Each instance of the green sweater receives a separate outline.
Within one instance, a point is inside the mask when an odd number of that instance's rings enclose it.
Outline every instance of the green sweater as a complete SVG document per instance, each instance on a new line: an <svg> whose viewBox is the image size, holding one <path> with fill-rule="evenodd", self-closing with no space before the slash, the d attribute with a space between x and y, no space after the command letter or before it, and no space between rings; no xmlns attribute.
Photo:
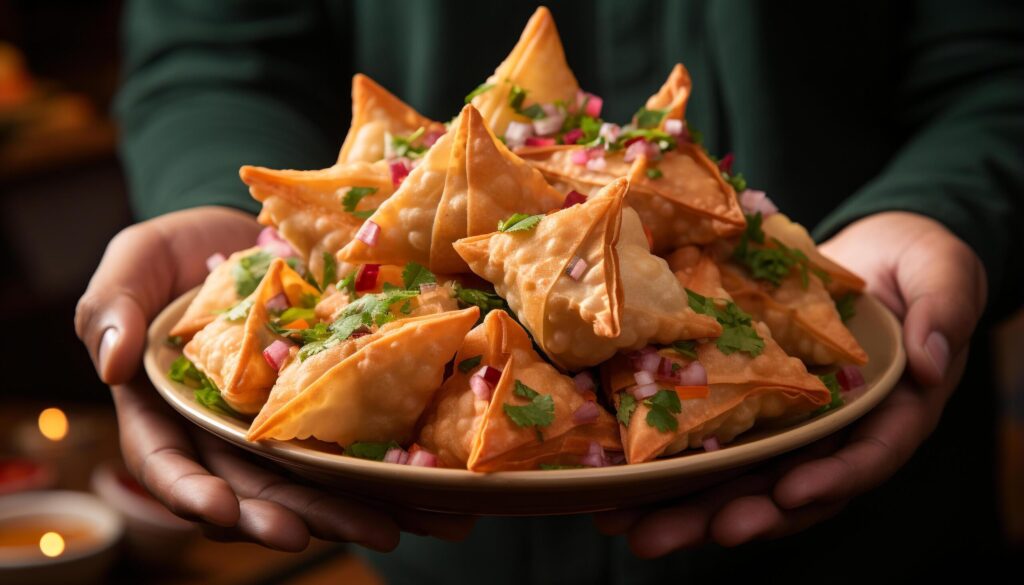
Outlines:
<svg viewBox="0 0 1024 585"><path fill-rule="evenodd" d="M992 293L1001 295L1004 312L1019 303L1021 239L1012 236L1024 213L1024 4L1011 1L821 2L551 0L550 4L580 86L605 98L605 118L623 121L664 81L674 63L683 62L692 74L694 93L686 114L713 154L735 153L736 165L752 186L765 190L785 212L825 237L857 218L884 210L908 210L935 218L969 243L987 267ZM141 0L129 3L125 21L126 80L116 106L123 132L122 149L137 215L144 218L191 206L213 203L257 211L236 173L242 164L309 169L331 165L347 129L351 74L365 72L429 117L445 121L459 111L464 95L484 80L511 49L535 5L529 3L372 0L352 2L299 1ZM494 565L483 582L508 582L637 581L642 574L682 574L715 555L636 566L620 541L600 540L586 519L552 521L484 522L474 540L459 549L428 540L403 539L402 554L386 557L381 565L439 583L469 567ZM909 488L908 502L947 493ZM902 545L945 540L938 532L926 539L900 537ZM955 427L948 441L953 449L964 443ZM816 557L827 568L830 556Z"/></svg>
<svg viewBox="0 0 1024 585"><path fill-rule="evenodd" d="M687 116L715 155L731 151L750 184L765 191L790 215L825 237L856 218L884 210L909 210L936 218L972 246L988 269L992 291L998 291L1023 245L1011 235L1024 214L1024 8L1016 1L861 1L838 7L819 2L786 3L733 0L675 2L598 0L550 2L568 57L582 87L605 98L605 118L624 120L658 88L676 61L688 66L695 84ZM130 2L125 19L126 79L116 106L123 132L122 149L137 215L144 218L195 205L219 204L257 211L236 174L242 164L305 169L324 167L332 163L347 127L351 74L363 71L433 119L446 120L458 112L463 96L489 75L513 45L535 5L524 3L377 0L362 2L209 2L205 0L155 0ZM1019 276L1009 298L1019 303Z"/></svg>

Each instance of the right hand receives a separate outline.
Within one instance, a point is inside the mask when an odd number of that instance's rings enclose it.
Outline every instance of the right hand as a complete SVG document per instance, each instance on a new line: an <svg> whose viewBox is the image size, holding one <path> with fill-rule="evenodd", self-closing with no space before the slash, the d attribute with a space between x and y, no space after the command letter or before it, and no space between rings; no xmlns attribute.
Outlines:
<svg viewBox="0 0 1024 585"><path fill-rule="evenodd" d="M455 540L465 538L472 526L471 519L394 509L386 513L359 502L300 485L249 460L242 451L191 427L162 400L139 370L148 324L167 303L204 281L207 273L204 259L217 252L225 254L253 245L260 227L251 215L227 208L205 207L172 213L126 228L111 241L76 310L76 332L88 349L100 378L111 387L118 418L121 448L128 470L165 506L179 516L202 523L208 535L217 539L253 541L275 549L295 551L304 549L311 535L324 539L355 542L377 550L388 551L398 544L400 529Z"/></svg>

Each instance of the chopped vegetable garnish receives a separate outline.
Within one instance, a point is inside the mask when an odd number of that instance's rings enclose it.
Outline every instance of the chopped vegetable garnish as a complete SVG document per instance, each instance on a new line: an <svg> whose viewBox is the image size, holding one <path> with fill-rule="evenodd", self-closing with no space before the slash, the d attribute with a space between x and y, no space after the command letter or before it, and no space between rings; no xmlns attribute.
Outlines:
<svg viewBox="0 0 1024 585"><path fill-rule="evenodd" d="M407 137L395 136L391 136L390 147L393 157L402 158L416 158L420 156L430 148L426 144L416 144L423 136L425 132L425 128L421 127Z"/></svg>
<svg viewBox="0 0 1024 585"><path fill-rule="evenodd" d="M696 341L690 340L681 340L673 342L670 346L675 352L685 357L692 359L697 359L696 348Z"/></svg>
<svg viewBox="0 0 1024 585"><path fill-rule="evenodd" d="M458 363L457 367L462 374L467 374L479 365L482 359L483 355L477 355L472 357L465 359Z"/></svg>
<svg viewBox="0 0 1024 585"><path fill-rule="evenodd" d="M436 278L434 274L425 267L415 262L409 262L405 267L402 274L404 288L409 289L419 289L423 284L430 283L437 283Z"/></svg>
<svg viewBox="0 0 1024 585"><path fill-rule="evenodd" d="M568 276L574 280L579 281L585 273L588 267L587 261L575 255L571 260L565 271Z"/></svg>
<svg viewBox="0 0 1024 585"><path fill-rule="evenodd" d="M509 106L517 113L531 119L536 120L545 118L547 115L543 108L540 104L534 104L528 107L524 108L522 106L528 92L519 86L513 86L509 95Z"/></svg>
<svg viewBox="0 0 1024 585"><path fill-rule="evenodd" d="M381 229L374 221L366 220L362 225L354 237L368 246L372 247L376 245L379 238Z"/></svg>
<svg viewBox="0 0 1024 585"><path fill-rule="evenodd" d="M802 251L788 247L778 240L773 238L770 246L766 245L764 233L762 229L762 214L758 212L753 215L747 215L747 227L741 235L733 254L734 259L749 270L753 278L766 281L776 286L795 269L799 271L802 285L805 289L809 283L809 274L814 274L826 284L831 280L827 273L810 265L809 259Z"/></svg>
<svg viewBox="0 0 1024 585"><path fill-rule="evenodd" d="M836 308L843 322L845 322L852 318L856 315L856 310L854 304L856 300L856 295L853 293L847 293L835 301Z"/></svg>
<svg viewBox="0 0 1024 585"><path fill-rule="evenodd" d="M235 283L236 294L241 298L247 297L255 290L266 273L274 256L268 252L260 250L249 255L242 257L236 265L232 267L232 273Z"/></svg>
<svg viewBox="0 0 1024 585"><path fill-rule="evenodd" d="M723 327L723 333L716 341L717 348L727 355L741 351L753 357L760 355L764 348L764 342L753 327L751 316L743 311L731 301L723 301L726 307L722 310L717 306L715 300L698 294L686 288L690 307L696 312L714 317Z"/></svg>
<svg viewBox="0 0 1024 585"><path fill-rule="evenodd" d="M194 389L194 397L201 405L213 411L230 416L239 416L239 414L226 403L216 385L188 359L184 356L179 356L172 364L168 374L172 380L186 385Z"/></svg>
<svg viewBox="0 0 1024 585"><path fill-rule="evenodd" d="M518 232L529 231L535 228L544 217L544 215L540 214L532 216L520 213L516 213L503 221L499 221L497 228L499 232Z"/></svg>
<svg viewBox="0 0 1024 585"><path fill-rule="evenodd" d="M360 267L354 286L355 290L358 292L373 290L377 286L377 282L380 266L376 264L367 264Z"/></svg>
<svg viewBox="0 0 1024 585"><path fill-rule="evenodd" d="M518 380L515 380L515 387L513 393L517 396L531 400L529 404L521 406L509 404L503 404L503 409L506 415L519 427L533 426L538 428L550 425L554 420L554 402L551 396L538 393Z"/></svg>
<svg viewBox="0 0 1024 585"><path fill-rule="evenodd" d="M816 410L812 415L817 415L838 408L844 404L844 400L841 393L842 388L837 378L835 373L828 373L819 377L824 384L829 390L831 398L830 402Z"/></svg>
<svg viewBox="0 0 1024 585"><path fill-rule="evenodd" d="M636 126L641 129L657 128L661 123L667 114L667 110L653 110L642 107L634 114L633 119Z"/></svg>
<svg viewBox="0 0 1024 585"><path fill-rule="evenodd" d="M464 103L469 104L475 97L484 93L492 89L496 85L488 83L483 83L476 88L464 97Z"/></svg>
<svg viewBox="0 0 1024 585"><path fill-rule="evenodd" d="M617 420L623 425L628 427L633 413L635 411L637 404L636 400L633 395L627 392L622 392L619 397L619 403L617 413Z"/></svg>
<svg viewBox="0 0 1024 585"><path fill-rule="evenodd" d="M345 449L345 454L354 457L364 459L379 461L383 461L387 452L392 449L401 449L397 442L392 441L388 442L354 442Z"/></svg>
<svg viewBox="0 0 1024 585"><path fill-rule="evenodd" d="M254 303L253 299L244 299L227 310L223 314L226 320L235 322L241 321L246 319Z"/></svg>
<svg viewBox="0 0 1024 585"><path fill-rule="evenodd" d="M355 280L358 272L353 272L338 282L336 286L337 290L347 292L350 299L355 299L356 295L355 286Z"/></svg>
<svg viewBox="0 0 1024 585"><path fill-rule="evenodd" d="M653 396L643 402L649 409L645 420L649 426L655 427L661 432L677 431L678 427L678 421L673 414L681 413L681 403L678 394L673 390L661 389Z"/></svg>
<svg viewBox="0 0 1024 585"><path fill-rule="evenodd" d="M361 200L366 197L376 193L379 189L375 187L360 187L356 186L350 188L343 198L342 203L344 210L351 213L356 213L356 208Z"/></svg>
<svg viewBox="0 0 1024 585"><path fill-rule="evenodd" d="M508 307L505 301L501 297L496 294L476 289L464 288L456 282L454 288L456 298L462 308L470 306L476 306L480 308L481 314L480 319L482 320L491 310L503 310L508 311Z"/></svg>
<svg viewBox="0 0 1024 585"><path fill-rule="evenodd" d="M661 170L655 167L652 167L647 169L645 173L648 178L653 179L658 179L662 178L663 174Z"/></svg>

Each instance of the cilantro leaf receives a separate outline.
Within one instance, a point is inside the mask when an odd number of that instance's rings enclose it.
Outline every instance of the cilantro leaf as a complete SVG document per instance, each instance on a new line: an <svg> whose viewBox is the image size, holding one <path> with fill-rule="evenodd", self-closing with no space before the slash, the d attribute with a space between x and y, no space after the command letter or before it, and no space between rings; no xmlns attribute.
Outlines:
<svg viewBox="0 0 1024 585"><path fill-rule="evenodd" d="M230 416L239 416L239 414L224 401L219 390L213 382L192 363L189 359L182 355L177 358L172 364L168 374L172 380L186 385L194 389L194 396L198 403L205 407L218 413Z"/></svg>
<svg viewBox="0 0 1024 585"><path fill-rule="evenodd" d="M382 293L367 294L355 300L345 307L334 322L327 327L330 333L329 337L304 345L299 352L299 358L303 361L347 339L356 331L364 327L379 326L396 319L390 308L394 305L405 302L419 295L418 291L408 290L386 285Z"/></svg>
<svg viewBox="0 0 1024 585"><path fill-rule="evenodd" d="M667 110L648 109L642 106L633 116L636 126L641 129L646 129L658 127L667 114Z"/></svg>
<svg viewBox="0 0 1024 585"><path fill-rule="evenodd" d="M661 170L655 167L651 167L651 168L646 169L645 175L650 179L658 179L662 178L663 174Z"/></svg>
<svg viewBox="0 0 1024 585"><path fill-rule="evenodd" d="M315 317L315 312L313 308L291 307L281 313L279 319L281 324L287 324L302 319L308 322L313 320Z"/></svg>
<svg viewBox="0 0 1024 585"><path fill-rule="evenodd" d="M518 113L531 119L537 120L546 118L547 114L546 113L540 104L534 104L518 111Z"/></svg>
<svg viewBox="0 0 1024 585"><path fill-rule="evenodd" d="M383 461L387 452L391 449L401 447L394 441L388 442L354 442L345 449L345 454L353 457L370 460Z"/></svg>
<svg viewBox="0 0 1024 585"><path fill-rule="evenodd" d="M676 391L661 389L654 395L643 402L650 409L645 419L648 425L656 428L661 432L677 431L678 427L678 421L673 414L681 413L681 403Z"/></svg>
<svg viewBox="0 0 1024 585"><path fill-rule="evenodd" d="M764 346L764 342L751 325L737 325L728 328L724 328L722 334L716 341L716 345L723 354L729 355L737 351L743 352L753 357L758 355L763 352Z"/></svg>
<svg viewBox="0 0 1024 585"><path fill-rule="evenodd" d="M481 355L477 355L463 360L458 363L457 367L460 372L466 375L480 364L483 356Z"/></svg>
<svg viewBox="0 0 1024 585"><path fill-rule="evenodd" d="M421 284L436 283L436 278L434 274L425 267L415 262L409 262L405 267L402 274L404 288L418 290Z"/></svg>
<svg viewBox="0 0 1024 585"><path fill-rule="evenodd" d="M397 136L391 136L391 145L396 157L416 158L420 156L430 148L423 144L417 145L414 144L425 134L425 128L421 127L407 137Z"/></svg>
<svg viewBox="0 0 1024 585"><path fill-rule="evenodd" d="M520 213L514 213L512 216L498 223L498 231L506 233L513 232L529 231L535 228L545 216L541 214L531 216Z"/></svg>
<svg viewBox="0 0 1024 585"><path fill-rule="evenodd" d="M730 301L725 301L724 309L720 309L711 298L705 297L689 289L686 289L689 305L695 312L713 317L723 326L723 334L715 341L718 348L724 355L729 355L737 351L741 351L753 357L760 355L764 348L764 342L752 325L752 317Z"/></svg>
<svg viewBox="0 0 1024 585"><path fill-rule="evenodd" d="M245 320L254 304L254 299L247 298L234 305L223 313L223 316L229 321L235 322Z"/></svg>
<svg viewBox="0 0 1024 585"><path fill-rule="evenodd" d="M488 83L483 83L476 88L464 97L464 103L468 104L476 97L492 89L496 85Z"/></svg>
<svg viewBox="0 0 1024 585"><path fill-rule="evenodd" d="M480 317L481 321L491 310L509 310L506 301L496 294L476 289L465 288L455 282L455 296L461 307L476 306L480 308Z"/></svg>
<svg viewBox="0 0 1024 585"><path fill-rule="evenodd" d="M179 348L184 345L184 339L180 336L168 336L165 341L170 346Z"/></svg>
<svg viewBox="0 0 1024 585"><path fill-rule="evenodd" d="M843 322L847 321L855 316L856 312L854 304L856 300L856 295L852 293L847 293L835 301L836 308Z"/></svg>
<svg viewBox="0 0 1024 585"><path fill-rule="evenodd" d="M633 413L637 406L636 398L628 392L621 392L619 399L619 403L617 413L617 420L623 425L628 427Z"/></svg>
<svg viewBox="0 0 1024 585"><path fill-rule="evenodd" d="M816 410L812 415L817 415L838 408L844 404L845 402L841 394L841 387L835 373L830 373L825 375L819 376L821 380L828 389L830 393L831 399L829 403Z"/></svg>
<svg viewBox="0 0 1024 585"><path fill-rule="evenodd" d="M257 287L269 268L270 264L274 258L270 253L261 250L242 258L233 266L231 271L235 284L236 295L240 298L244 298L250 295Z"/></svg>
<svg viewBox="0 0 1024 585"><path fill-rule="evenodd" d="M777 239L773 238L770 246L766 246L765 235L761 227L763 218L761 212L746 216L747 226L733 252L733 259L747 269L753 278L769 282L778 287L795 269L801 280L802 287L806 289L809 284L809 275L813 273L826 284L832 279L823 271L811 266L808 258L802 251L787 246Z"/></svg>
<svg viewBox="0 0 1024 585"><path fill-rule="evenodd" d="M349 299L352 300L356 299L355 284L356 272L354 271L338 282L336 286L338 290L347 292Z"/></svg>
<svg viewBox="0 0 1024 585"><path fill-rule="evenodd" d="M365 220L370 218L377 210L377 208L373 208L375 209L352 211L352 215L359 219Z"/></svg>
<svg viewBox="0 0 1024 585"><path fill-rule="evenodd" d="M696 348L696 341L690 340L681 340L673 342L670 346L673 351L685 357L692 359L697 359Z"/></svg>
<svg viewBox="0 0 1024 585"><path fill-rule="evenodd" d="M524 109L522 106L528 92L519 86L515 85L510 91L508 101L509 105L516 113L532 119L542 119L547 116L540 104L534 104Z"/></svg>
<svg viewBox="0 0 1024 585"><path fill-rule="evenodd" d="M373 187L368 187L352 186L344 196L342 200L342 203L344 210L351 213L356 211L356 207L362 199L377 192L379 188Z"/></svg>
<svg viewBox="0 0 1024 585"><path fill-rule="evenodd" d="M519 406L506 403L502 405L505 413L518 427L534 426L539 434L539 428L549 426L554 420L554 402L550 395L539 394L518 380L515 380L515 388L513 392L517 396L530 399L530 404ZM538 436L541 441L542 436Z"/></svg>
<svg viewBox="0 0 1024 585"><path fill-rule="evenodd" d="M723 179L732 186L736 193L741 193L747 189L748 185L742 173L738 173L731 175L725 172L722 172Z"/></svg>

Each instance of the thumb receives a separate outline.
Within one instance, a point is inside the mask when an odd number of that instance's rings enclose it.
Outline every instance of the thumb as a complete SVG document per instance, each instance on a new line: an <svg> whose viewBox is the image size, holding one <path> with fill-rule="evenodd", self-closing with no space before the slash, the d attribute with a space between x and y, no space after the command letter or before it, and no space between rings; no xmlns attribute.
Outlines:
<svg viewBox="0 0 1024 585"><path fill-rule="evenodd" d="M145 223L124 229L110 243L86 291L77 305L75 319L76 332L87 348L100 378L107 384L121 384L131 380L137 369L145 342L147 322L169 299L174 278L174 266L158 232Z"/></svg>
<svg viewBox="0 0 1024 585"><path fill-rule="evenodd" d="M936 230L923 237L900 257L896 266L896 282L907 307L904 322L904 335L910 370L916 381L927 387L938 385L945 380L951 357L959 354L966 346L983 311L987 294L985 270L979 259L969 247L945 229L937 226Z"/></svg>

